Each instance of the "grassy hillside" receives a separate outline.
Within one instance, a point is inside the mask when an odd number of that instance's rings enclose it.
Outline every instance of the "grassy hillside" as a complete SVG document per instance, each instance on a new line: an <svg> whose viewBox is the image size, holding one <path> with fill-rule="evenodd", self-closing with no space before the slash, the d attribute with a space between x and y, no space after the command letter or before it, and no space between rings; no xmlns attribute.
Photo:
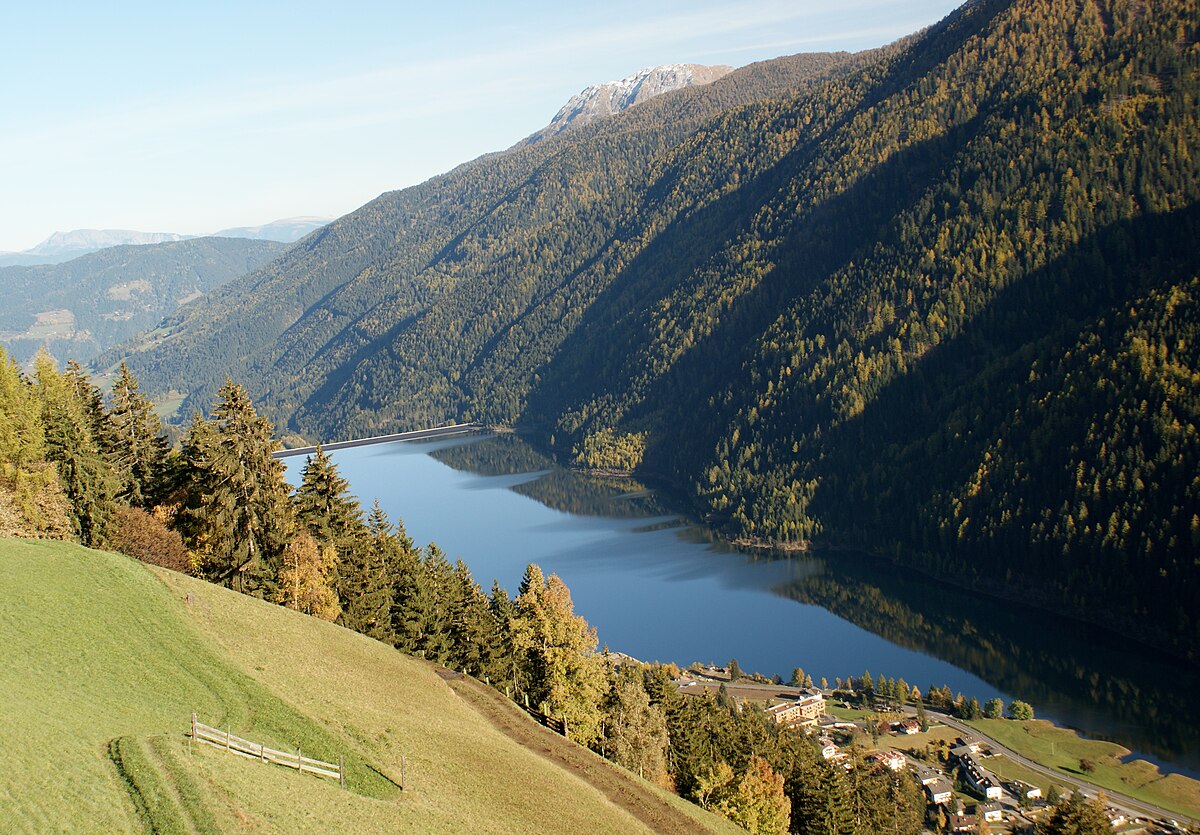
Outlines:
<svg viewBox="0 0 1200 835"><path fill-rule="evenodd" d="M664 820L679 829L720 829L725 823L604 763L598 778L581 779L557 765L554 751L568 744L521 719L538 749L523 748L472 705L492 698L458 694L430 666L349 631L170 572L155 573L126 557L58 543L0 540L0 594L9 604L0 614L0 641L6 648L6 662L0 669L0 702L6 706L0 736L6 767L0 774L0 809L18 831L496 831L642 832ZM190 748L185 737L193 709L207 722L269 745L331 760L346 756L348 786L247 760L201 745ZM407 758L407 790L399 789L402 756Z"/></svg>

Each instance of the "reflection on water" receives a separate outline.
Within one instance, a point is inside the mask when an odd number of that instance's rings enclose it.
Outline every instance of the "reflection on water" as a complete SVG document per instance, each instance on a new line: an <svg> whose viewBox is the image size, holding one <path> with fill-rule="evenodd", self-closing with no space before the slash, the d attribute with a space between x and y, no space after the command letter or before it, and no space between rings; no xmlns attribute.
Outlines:
<svg viewBox="0 0 1200 835"><path fill-rule="evenodd" d="M563 470L513 434L344 449L332 455L365 504L377 496L394 520L401 517L417 542L435 541L453 557L462 556L483 586L495 579L514 590L528 561L562 576L572 590L577 610L598 628L602 643L648 660L725 662L735 656L743 668L786 676L798 665L817 678L858 675L865 669L922 686L948 684L954 691L985 698L1025 698L1043 715L1150 755L1154 760L1194 774L1200 770L1200 733L1184 718L1200 685L1198 672L1072 622L953 589L870 558L841 553L818 556L736 552L698 528L684 525L646 487L628 479L597 478ZM295 480L302 462L291 459L289 476Z"/></svg>
<svg viewBox="0 0 1200 835"><path fill-rule="evenodd" d="M1145 648L1102 633L1092 627L1005 602L989 600L902 572L873 559L850 554L830 554L821 573L780 587L777 592L800 602L818 605L896 644L934 654L1035 705L1040 715L1057 718L1093 736L1110 739L1195 774L1200 768L1200 730L1185 720L1200 685L1200 673Z"/></svg>

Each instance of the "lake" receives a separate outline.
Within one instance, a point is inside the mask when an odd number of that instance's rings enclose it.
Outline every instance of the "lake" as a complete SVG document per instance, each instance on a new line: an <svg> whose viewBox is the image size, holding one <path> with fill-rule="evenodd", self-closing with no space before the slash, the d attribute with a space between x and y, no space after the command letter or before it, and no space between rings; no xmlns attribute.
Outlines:
<svg viewBox="0 0 1200 835"><path fill-rule="evenodd" d="M1040 716L1124 745L1168 769L1200 777L1200 732L1188 718L1200 686L1200 671L1076 622L956 589L864 555L747 553L733 549L671 511L654 492L631 480L598 478L561 469L513 434L478 434L434 441L386 443L338 450L330 454L366 508L376 497L394 522L401 521L417 544L437 543L452 560L461 557L486 591L495 577L513 595L529 562L561 577L571 590L576 610L598 629L600 644L647 661L726 663L735 657L743 670L788 678L798 665L816 680L870 674L904 679L924 690L932 684L984 700L995 696L1028 700ZM304 457L284 458L290 481L297 482Z"/></svg>

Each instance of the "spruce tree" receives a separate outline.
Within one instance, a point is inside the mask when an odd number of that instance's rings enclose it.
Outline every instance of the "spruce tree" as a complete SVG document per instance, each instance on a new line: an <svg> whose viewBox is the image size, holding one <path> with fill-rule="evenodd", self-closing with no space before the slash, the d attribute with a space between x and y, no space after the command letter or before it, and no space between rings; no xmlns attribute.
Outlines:
<svg viewBox="0 0 1200 835"><path fill-rule="evenodd" d="M102 441L106 454L120 481L117 497L133 507L150 507L158 502L164 488L164 475L167 445L161 431L161 424L152 402L140 394L138 382L126 364L122 362L109 397Z"/></svg>
<svg viewBox="0 0 1200 835"><path fill-rule="evenodd" d="M45 435L46 457L57 465L62 490L69 504L73 531L81 543L93 547L103 547L107 545L115 509L114 498L117 480L95 441L89 398L76 385L78 380L58 372L48 355L42 353L35 359L35 373Z"/></svg>
<svg viewBox="0 0 1200 835"><path fill-rule="evenodd" d="M392 615L395 575L400 569L405 544L398 537L386 515L376 500L369 514L360 543L341 558L338 593L342 608L341 624L378 640L393 643Z"/></svg>
<svg viewBox="0 0 1200 835"><path fill-rule="evenodd" d="M186 517L183 524L189 544L200 555L200 570L205 576L228 587L262 596L273 589L281 555L294 526L289 499L289 488L283 476L283 467L271 454L281 447L272 437L272 423L258 415L243 388L228 380L221 389L211 422L196 416L183 444L189 478Z"/></svg>

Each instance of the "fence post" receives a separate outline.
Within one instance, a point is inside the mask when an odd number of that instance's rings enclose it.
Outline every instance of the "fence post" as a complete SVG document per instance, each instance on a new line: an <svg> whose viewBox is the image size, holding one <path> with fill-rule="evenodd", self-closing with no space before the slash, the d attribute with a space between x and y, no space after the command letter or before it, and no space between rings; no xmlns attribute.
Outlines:
<svg viewBox="0 0 1200 835"><path fill-rule="evenodd" d="M302 749L298 747L297 760L297 768L298 772L302 772Z"/></svg>
<svg viewBox="0 0 1200 835"><path fill-rule="evenodd" d="M227 753L230 749L230 726L231 725L227 724L226 739L226 746Z"/></svg>
<svg viewBox="0 0 1200 835"><path fill-rule="evenodd" d="M345 780L344 759L344 755L339 755L339 781L341 788L345 789Z"/></svg>
<svg viewBox="0 0 1200 835"><path fill-rule="evenodd" d="M401 763L401 790L403 791L407 789L406 770L406 756L402 754Z"/></svg>
<svg viewBox="0 0 1200 835"><path fill-rule="evenodd" d="M570 739L566 717L564 716L562 719L562 733L565 738Z"/></svg>
<svg viewBox="0 0 1200 835"><path fill-rule="evenodd" d="M260 760L265 762L265 745L260 743Z"/></svg>

